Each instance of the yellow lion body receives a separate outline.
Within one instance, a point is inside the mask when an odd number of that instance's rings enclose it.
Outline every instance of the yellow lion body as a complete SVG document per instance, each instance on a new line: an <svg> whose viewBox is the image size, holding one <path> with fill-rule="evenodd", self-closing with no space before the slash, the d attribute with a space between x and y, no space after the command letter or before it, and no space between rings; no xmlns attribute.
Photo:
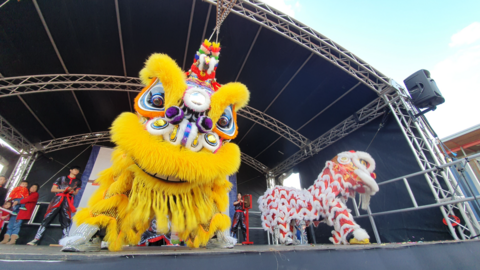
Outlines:
<svg viewBox="0 0 480 270"><path fill-rule="evenodd" d="M97 181L101 185L90 199L87 208L82 209L74 216L77 224L90 224L105 228L107 233L103 241L108 241L111 252L121 250L124 245L137 245L142 234L149 228L151 220L155 217L157 221L157 233L175 232L191 247L205 246L216 231L226 231L230 226L230 218L223 213L228 205L228 193L232 185L226 178L237 171L240 165L240 151L237 145L230 143L225 143L213 153L205 148L195 152L179 145L174 145L166 141L160 136L156 136L147 132L142 121L143 116L130 113L123 113L114 122L111 130L112 140L117 146L112 157L113 166L103 171ZM142 81L148 86L148 81L157 78L161 81L165 90L165 104L169 106L178 105L185 90L185 76L172 59L162 54L155 54L146 62L146 66L141 73ZM249 95L247 88L240 83L231 83L220 88L212 96L212 103L208 112L215 124L226 106L232 105L237 110L246 105ZM151 176L156 174L180 178L182 182L172 183Z"/></svg>

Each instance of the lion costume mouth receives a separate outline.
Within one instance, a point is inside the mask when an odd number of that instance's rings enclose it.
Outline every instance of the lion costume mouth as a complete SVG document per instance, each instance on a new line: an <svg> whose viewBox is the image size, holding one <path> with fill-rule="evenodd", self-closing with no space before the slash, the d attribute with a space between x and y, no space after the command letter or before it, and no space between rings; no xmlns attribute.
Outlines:
<svg viewBox="0 0 480 270"><path fill-rule="evenodd" d="M240 151L237 145L232 143L228 143L224 145L214 154L210 151L204 150L197 152L193 152L179 145L173 145L166 141L161 137L152 135L145 130L139 120L137 115L130 113L123 113L113 123L111 132L112 136L112 141L127 155L133 160L138 168L150 177L156 180L160 180L168 184L179 185L192 184L193 186L201 184L213 183L218 179L224 179L226 175L230 175L236 172L241 164Z"/></svg>
<svg viewBox="0 0 480 270"><path fill-rule="evenodd" d="M147 171L138 165L137 162L134 161L135 165L139 168L144 172L150 176L159 180L170 183L186 183L187 181L182 180L177 177L172 176L158 175L155 173L153 174Z"/></svg>

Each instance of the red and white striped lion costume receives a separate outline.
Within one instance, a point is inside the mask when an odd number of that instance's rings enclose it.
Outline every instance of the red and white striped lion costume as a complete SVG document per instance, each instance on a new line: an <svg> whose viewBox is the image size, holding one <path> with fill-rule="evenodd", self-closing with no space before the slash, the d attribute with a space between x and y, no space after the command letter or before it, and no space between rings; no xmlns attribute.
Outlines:
<svg viewBox="0 0 480 270"><path fill-rule="evenodd" d="M329 225L335 227L329 240L336 244L369 244L369 235L354 220L346 204L349 197L354 197L356 192L360 193L362 209L368 209L370 197L380 190L375 180L376 176L374 172L375 162L368 153L357 151L341 152L330 161L327 161L325 167L312 186L307 189L299 190L294 188L279 186L269 189L265 193L258 201L260 210L262 214L262 225L265 230L273 233L276 226L279 230L278 239L283 243L289 244L293 243L293 230L292 221L303 220L309 224L314 221L322 221ZM314 222L317 226L319 222Z"/></svg>

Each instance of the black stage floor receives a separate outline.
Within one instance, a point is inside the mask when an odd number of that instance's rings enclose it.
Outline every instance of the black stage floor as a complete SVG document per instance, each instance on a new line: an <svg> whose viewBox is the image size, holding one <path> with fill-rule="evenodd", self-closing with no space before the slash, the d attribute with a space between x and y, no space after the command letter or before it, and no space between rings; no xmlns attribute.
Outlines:
<svg viewBox="0 0 480 270"><path fill-rule="evenodd" d="M468 241L450 241L415 243L398 243L342 246L326 245L286 246L267 246L263 245L243 246L237 246L233 249L193 249L185 247L129 247L120 252L113 252L103 251L96 253L66 253L60 252L60 247L39 246L35 247L20 245L12 246L0 245L0 269L74 269L91 270L100 269L131 270L155 268L168 269L240 269L244 270L259 269L396 269L480 269L480 240L470 240Z"/></svg>

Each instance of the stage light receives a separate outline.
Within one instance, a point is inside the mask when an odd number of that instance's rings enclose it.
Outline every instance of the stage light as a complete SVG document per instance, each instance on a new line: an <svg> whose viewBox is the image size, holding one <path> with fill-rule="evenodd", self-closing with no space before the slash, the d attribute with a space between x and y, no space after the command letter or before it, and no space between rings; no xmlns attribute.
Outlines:
<svg viewBox="0 0 480 270"><path fill-rule="evenodd" d="M5 141L4 140L0 138L0 145L6 147L12 151L19 155L20 154L19 151L18 151L13 147Z"/></svg>

